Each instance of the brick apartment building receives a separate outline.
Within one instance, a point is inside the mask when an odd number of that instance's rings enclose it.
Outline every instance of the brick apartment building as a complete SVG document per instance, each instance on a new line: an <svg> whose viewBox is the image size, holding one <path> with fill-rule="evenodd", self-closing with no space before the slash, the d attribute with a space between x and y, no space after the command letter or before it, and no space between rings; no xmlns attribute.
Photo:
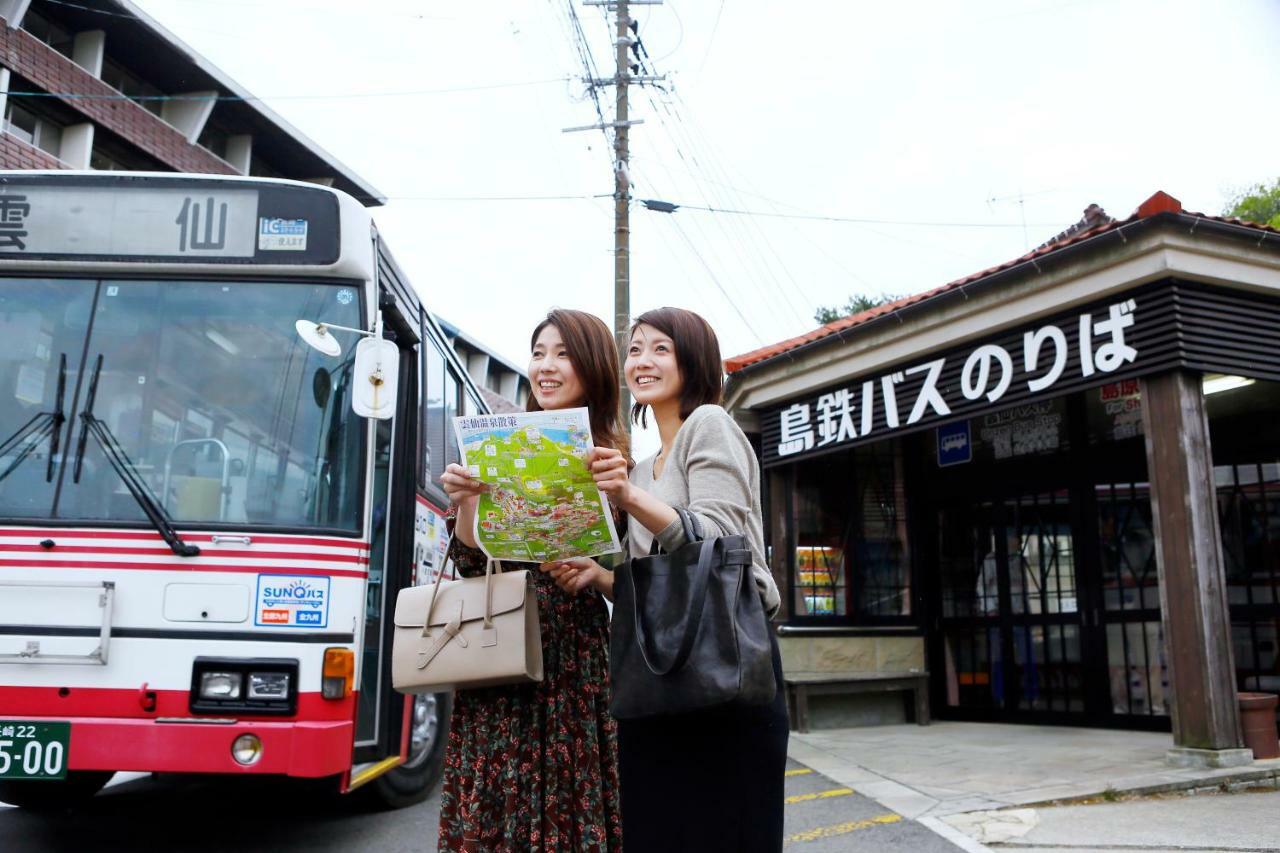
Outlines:
<svg viewBox="0 0 1280 853"><path fill-rule="evenodd" d="M385 200L377 190L252 97L248 92L129 2L117 0L0 0L0 108L4 114L0 136L0 168L170 171L272 177L312 181L340 189L373 207Z"/></svg>

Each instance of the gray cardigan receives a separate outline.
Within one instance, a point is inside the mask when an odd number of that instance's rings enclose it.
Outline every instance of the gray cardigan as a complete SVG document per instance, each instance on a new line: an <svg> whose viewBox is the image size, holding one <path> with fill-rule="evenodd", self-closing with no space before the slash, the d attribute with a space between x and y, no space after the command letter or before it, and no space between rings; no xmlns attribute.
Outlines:
<svg viewBox="0 0 1280 853"><path fill-rule="evenodd" d="M671 506L683 506L698 518L706 536L746 534L753 554L753 576L766 613L772 618L780 606L780 596L774 579L766 564L762 524L760 478L757 458L744 433L722 407L708 404L696 408L678 430L660 476L653 477L654 456L639 462L630 474L631 483ZM631 517L628 525L629 547L632 556L646 556L650 550L654 535ZM672 551L687 543L680 520L676 519L657 535L663 550Z"/></svg>

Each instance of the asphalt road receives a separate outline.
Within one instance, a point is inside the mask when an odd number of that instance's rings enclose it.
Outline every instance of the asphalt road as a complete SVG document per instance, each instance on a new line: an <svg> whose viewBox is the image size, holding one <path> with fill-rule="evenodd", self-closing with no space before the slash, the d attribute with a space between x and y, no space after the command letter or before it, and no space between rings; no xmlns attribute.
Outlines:
<svg viewBox="0 0 1280 853"><path fill-rule="evenodd" d="M390 812L369 811L355 801L324 797L290 784L208 780L153 779L145 777L110 786L77 811L55 816L35 814L0 806L0 852L13 853L134 853L159 849L171 853L363 853L423 853L434 850L439 807L437 795L416 807ZM897 815L869 799L793 762L789 764L786 792L786 850L807 853L843 853L860 850L953 853L958 849L925 827Z"/></svg>
<svg viewBox="0 0 1280 853"><path fill-rule="evenodd" d="M438 794L418 806L391 812L369 811L353 800L327 796L287 783L254 783L249 780L185 780L144 778L108 787L79 809L57 816L30 813L14 808L0 808L0 850L4 853L143 853L154 850L169 853L364 853L421 853L434 850L438 820Z"/></svg>

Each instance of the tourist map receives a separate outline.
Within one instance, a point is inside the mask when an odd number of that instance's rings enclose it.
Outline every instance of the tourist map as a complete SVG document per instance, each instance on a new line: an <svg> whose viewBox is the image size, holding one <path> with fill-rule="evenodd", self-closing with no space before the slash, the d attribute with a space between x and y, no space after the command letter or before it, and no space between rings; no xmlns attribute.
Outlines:
<svg viewBox="0 0 1280 853"><path fill-rule="evenodd" d="M491 558L521 561L543 562L579 556L594 556L622 550L607 501L597 488L584 460L592 444L588 414L584 407L559 411L455 417L454 427L464 462L471 476L489 485L490 489L479 498L473 535L482 550Z"/></svg>

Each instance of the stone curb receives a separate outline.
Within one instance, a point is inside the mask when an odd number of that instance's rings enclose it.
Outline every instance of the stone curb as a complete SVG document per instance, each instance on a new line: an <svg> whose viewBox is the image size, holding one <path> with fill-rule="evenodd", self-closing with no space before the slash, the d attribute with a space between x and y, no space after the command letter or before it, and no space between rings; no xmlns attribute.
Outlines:
<svg viewBox="0 0 1280 853"><path fill-rule="evenodd" d="M997 810L1045 807L1071 804L1094 800L1110 792L1120 797L1145 796L1174 792L1209 793L1221 790L1224 786L1230 789L1257 787L1270 783L1280 785L1280 767L1237 772L1206 779L1202 778L1181 781L1121 788L1111 788L1093 793L1010 805Z"/></svg>

